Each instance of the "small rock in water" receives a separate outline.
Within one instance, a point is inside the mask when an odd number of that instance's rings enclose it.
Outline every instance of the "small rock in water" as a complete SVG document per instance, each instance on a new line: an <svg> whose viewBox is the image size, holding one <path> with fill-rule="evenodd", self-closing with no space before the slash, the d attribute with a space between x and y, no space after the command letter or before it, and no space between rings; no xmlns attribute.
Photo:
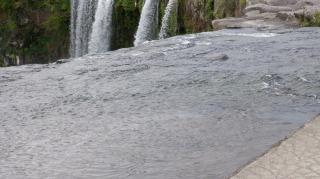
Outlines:
<svg viewBox="0 0 320 179"><path fill-rule="evenodd" d="M216 56L215 56L209 59L212 61L224 61L230 58L225 54L220 54Z"/></svg>
<svg viewBox="0 0 320 179"><path fill-rule="evenodd" d="M60 64L70 62L72 60L70 59L59 59L61 60L57 60L56 63L56 64Z"/></svg>

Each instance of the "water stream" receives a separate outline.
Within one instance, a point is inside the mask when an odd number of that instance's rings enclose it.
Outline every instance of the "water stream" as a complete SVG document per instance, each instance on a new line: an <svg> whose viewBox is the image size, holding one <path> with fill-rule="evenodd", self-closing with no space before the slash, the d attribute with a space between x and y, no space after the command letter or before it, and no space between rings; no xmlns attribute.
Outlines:
<svg viewBox="0 0 320 179"><path fill-rule="evenodd" d="M72 1L71 4L72 8L71 13L70 38L70 56L74 58L75 57L81 57L89 53L100 53L107 52L110 47L110 42L112 30L112 17L114 0L81 0L77 1Z"/></svg>
<svg viewBox="0 0 320 179"><path fill-rule="evenodd" d="M320 32L319 28L304 28L300 29L266 32L261 32L250 29L228 30L172 37L162 40L145 43L135 47L99 54L92 54L71 60L62 64L32 65L0 69L0 178L88 178L171 179L223 178L228 176L253 158L260 155L292 131L297 129L320 111Z"/></svg>
<svg viewBox="0 0 320 179"><path fill-rule="evenodd" d="M176 0L169 0L169 1L166 7L165 11L165 15L163 16L162 23L159 35L159 39L163 39L167 37L168 36L167 31L168 24L169 20L172 10L173 7L176 2Z"/></svg>
<svg viewBox="0 0 320 179"><path fill-rule="evenodd" d="M75 35L76 27L77 11L78 4L78 0L72 0L71 3L71 10L70 27L70 46L69 50L70 56L75 57L76 45L76 33Z"/></svg>
<svg viewBox="0 0 320 179"><path fill-rule="evenodd" d="M159 0L146 0L144 4L139 23L138 29L136 34L135 37L134 45L136 46L139 45L144 42L147 41L155 40L157 38L158 24L158 8Z"/></svg>
<svg viewBox="0 0 320 179"><path fill-rule="evenodd" d="M75 27L71 26L71 30L75 30L75 32L71 32L71 34L76 34L71 36L71 38L75 38L75 44L71 46L75 49L71 51L75 54L71 54L72 57L79 57L84 55L88 53L88 49L90 36L92 31L92 26L94 19L94 15L96 10L96 6L97 0L79 0L77 6L75 7L71 7L73 8L77 8L77 11L73 10L72 12L76 12L77 14L76 15L72 15L72 18L76 17L76 20L70 20L76 24Z"/></svg>
<svg viewBox="0 0 320 179"><path fill-rule="evenodd" d="M91 35L91 37L89 43L89 53L101 53L109 51L110 45L110 41L112 33L112 17L114 0L99 0L97 10L95 16L95 20L93 24L93 29Z"/></svg>

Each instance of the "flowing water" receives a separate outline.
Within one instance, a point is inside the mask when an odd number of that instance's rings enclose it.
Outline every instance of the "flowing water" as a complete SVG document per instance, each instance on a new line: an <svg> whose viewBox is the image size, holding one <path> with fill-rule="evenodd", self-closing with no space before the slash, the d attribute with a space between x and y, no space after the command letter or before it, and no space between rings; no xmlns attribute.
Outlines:
<svg viewBox="0 0 320 179"><path fill-rule="evenodd" d="M72 8L71 12L70 39L70 57L81 57L89 53L100 53L107 52L110 47L110 42L112 30L112 17L114 0L81 0L77 1L73 0L71 3Z"/></svg>
<svg viewBox="0 0 320 179"><path fill-rule="evenodd" d="M75 43L76 44L72 45L75 49L71 51L75 53L70 55L73 57L80 57L88 53L88 50L90 35L92 31L92 26L94 19L94 15L95 13L97 0L81 0L76 3L78 3L76 7L71 7L73 8L77 8L77 11L73 10L71 11L77 13L76 15L72 15L71 18L72 18L76 17L76 21L72 20L71 21L75 23L75 32L71 32L71 33L76 35L71 35L71 38L75 38Z"/></svg>
<svg viewBox="0 0 320 179"><path fill-rule="evenodd" d="M304 28L296 30L276 31L272 33L255 31L250 29L236 30L227 30L174 37L158 41L154 41L132 48L124 49L97 55L87 55L62 64L32 65L0 69L0 178L127 178L131 179L196 178L222 178L231 174L254 157L260 155L275 143L282 139L291 131L295 130L320 111L320 30L316 28Z"/></svg>
<svg viewBox="0 0 320 179"><path fill-rule="evenodd" d="M167 30L169 19L171 14L172 8L176 2L176 0L169 0L168 4L167 5L165 10L165 14L162 20L162 23L159 35L159 39L163 39L167 37L168 36L167 34Z"/></svg>
<svg viewBox="0 0 320 179"><path fill-rule="evenodd" d="M70 56L75 57L76 45L75 46L76 42L76 33L75 35L76 27L77 12L78 6L78 0L72 0L71 3L71 10L70 27L70 46L69 50Z"/></svg>
<svg viewBox="0 0 320 179"><path fill-rule="evenodd" d="M110 46L110 42L112 31L112 17L114 0L99 0L97 10L95 16L95 20L93 24L93 28L89 44L89 53L101 53L109 51Z"/></svg>
<svg viewBox="0 0 320 179"><path fill-rule="evenodd" d="M134 45L136 46L146 41L150 41L155 39L157 38L158 24L158 8L159 0L146 0L144 4L139 23L138 29L136 34L135 37Z"/></svg>

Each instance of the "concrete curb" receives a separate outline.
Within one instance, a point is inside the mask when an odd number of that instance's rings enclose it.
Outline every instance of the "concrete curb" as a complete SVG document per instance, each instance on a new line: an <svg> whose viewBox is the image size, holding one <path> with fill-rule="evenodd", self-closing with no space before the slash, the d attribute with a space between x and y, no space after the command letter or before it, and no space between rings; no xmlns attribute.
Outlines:
<svg viewBox="0 0 320 179"><path fill-rule="evenodd" d="M267 156L268 155L272 155L277 152L276 150L282 146L288 139L294 139L293 137L296 135L302 135L300 133L310 127L310 124L314 123L316 120L320 120L320 113L319 113L298 129L290 133L282 140L273 145L265 152L261 155L253 158L248 163L241 167L235 172L230 176L226 177L231 179L254 178L258 177L261 178L273 178L272 176L268 175L264 175L263 172L258 172L258 171L260 167L262 167L267 170L269 166L262 166L257 163L260 161L265 160L269 160ZM285 177L290 178L290 176L286 176L280 175L282 176L273 176L276 177ZM275 171L274 175L278 175ZM318 176L320 177L320 172ZM320 151L320 147L318 150ZM257 171L257 172L253 172L253 171ZM298 176L293 176L296 177Z"/></svg>

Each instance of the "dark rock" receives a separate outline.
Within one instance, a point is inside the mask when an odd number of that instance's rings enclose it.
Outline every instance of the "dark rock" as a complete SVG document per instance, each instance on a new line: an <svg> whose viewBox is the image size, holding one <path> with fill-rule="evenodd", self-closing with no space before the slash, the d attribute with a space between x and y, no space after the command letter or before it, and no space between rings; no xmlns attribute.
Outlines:
<svg viewBox="0 0 320 179"><path fill-rule="evenodd" d="M318 5L311 6L307 6L303 9L298 10L294 12L294 15L297 17L302 17L306 19L311 19L316 13L320 13L320 4L316 4Z"/></svg>
<svg viewBox="0 0 320 179"><path fill-rule="evenodd" d="M285 21L293 21L297 20L295 15L295 11L280 11L282 12L278 12L276 15L276 17L277 17L282 20Z"/></svg>
<svg viewBox="0 0 320 179"><path fill-rule="evenodd" d="M214 20L212 23L214 30L220 30L228 28L242 28L247 27L242 23L246 20L242 18L228 18L226 19Z"/></svg>
<svg viewBox="0 0 320 179"><path fill-rule="evenodd" d="M66 63L72 61L72 59L59 59L61 60L57 60L56 63L57 64L61 64Z"/></svg>

